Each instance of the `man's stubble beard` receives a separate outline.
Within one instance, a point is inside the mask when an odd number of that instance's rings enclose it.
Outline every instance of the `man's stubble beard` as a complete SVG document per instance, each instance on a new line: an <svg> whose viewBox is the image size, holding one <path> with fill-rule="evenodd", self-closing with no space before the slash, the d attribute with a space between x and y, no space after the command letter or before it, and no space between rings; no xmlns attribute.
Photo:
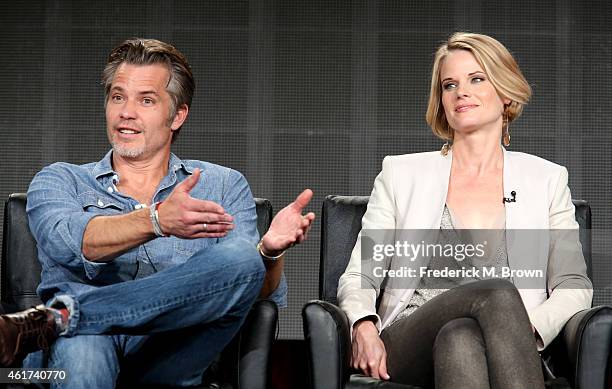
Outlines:
<svg viewBox="0 0 612 389"><path fill-rule="evenodd" d="M115 141L114 137L111 137L110 142L113 148L113 152L122 157L127 158L135 158L139 157L143 155L145 150L145 146L144 145L136 147L127 147Z"/></svg>

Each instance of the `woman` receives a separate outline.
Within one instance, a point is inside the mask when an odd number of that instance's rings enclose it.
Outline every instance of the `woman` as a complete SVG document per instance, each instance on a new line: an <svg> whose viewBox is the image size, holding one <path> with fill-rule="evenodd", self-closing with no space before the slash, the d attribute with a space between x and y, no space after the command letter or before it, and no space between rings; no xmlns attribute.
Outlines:
<svg viewBox="0 0 612 389"><path fill-rule="evenodd" d="M543 257L548 263L546 275L536 288L518 290L509 280L467 276L457 279L421 276L411 288L388 288L391 282L364 274L362 266L370 266L367 254L363 257L359 238L349 264L339 283L338 296L341 308L347 313L352 328L352 366L373 377L426 387L451 388L538 388L544 385L537 351L546 347L573 314L591 306L592 290L578 239L550 245ZM499 144L510 145L509 124L519 116L532 91L513 57L501 43L488 36L468 33L455 33L437 51L433 67L427 121L436 135L446 141L441 151L384 158L382 171L377 177L362 225L362 231L424 229L444 231L459 229L554 229L577 230L565 168L532 155L507 151ZM489 265L497 269L517 267L522 255L502 238L490 252ZM441 233L438 243L450 243L454 238ZM389 268L400 267L397 255L388 264ZM427 266L432 269L439 265L432 259ZM519 278L507 277L516 284Z"/></svg>

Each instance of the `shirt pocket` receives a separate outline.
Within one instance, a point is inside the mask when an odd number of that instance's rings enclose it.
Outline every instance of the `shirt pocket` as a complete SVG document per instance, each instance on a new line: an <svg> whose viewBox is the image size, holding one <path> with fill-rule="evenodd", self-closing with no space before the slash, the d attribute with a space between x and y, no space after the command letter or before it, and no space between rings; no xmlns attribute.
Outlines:
<svg viewBox="0 0 612 389"><path fill-rule="evenodd" d="M123 213L123 205L116 199L104 194L92 192L86 192L79 195L78 199L84 211L104 215L111 215Z"/></svg>

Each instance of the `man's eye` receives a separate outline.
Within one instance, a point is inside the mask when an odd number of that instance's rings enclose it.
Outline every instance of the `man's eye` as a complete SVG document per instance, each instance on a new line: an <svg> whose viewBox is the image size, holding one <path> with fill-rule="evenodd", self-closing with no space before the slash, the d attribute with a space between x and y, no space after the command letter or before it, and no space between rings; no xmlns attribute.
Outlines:
<svg viewBox="0 0 612 389"><path fill-rule="evenodd" d="M114 95L110 97L113 102L119 102L123 100L123 97L120 95Z"/></svg>
<svg viewBox="0 0 612 389"><path fill-rule="evenodd" d="M149 98L144 98L143 100L143 104L148 105L152 105L154 103L153 99Z"/></svg>

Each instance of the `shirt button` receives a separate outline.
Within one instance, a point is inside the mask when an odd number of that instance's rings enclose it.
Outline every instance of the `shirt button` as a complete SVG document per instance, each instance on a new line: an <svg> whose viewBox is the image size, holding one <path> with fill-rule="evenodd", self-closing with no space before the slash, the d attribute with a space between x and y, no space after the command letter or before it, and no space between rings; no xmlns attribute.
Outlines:
<svg viewBox="0 0 612 389"><path fill-rule="evenodd" d="M103 205L104 207L104 204L102 200L98 200L97 204L102 207Z"/></svg>
<svg viewBox="0 0 612 389"><path fill-rule="evenodd" d="M114 191L112 187L108 187L108 189L107 189L109 193L113 193Z"/></svg>

